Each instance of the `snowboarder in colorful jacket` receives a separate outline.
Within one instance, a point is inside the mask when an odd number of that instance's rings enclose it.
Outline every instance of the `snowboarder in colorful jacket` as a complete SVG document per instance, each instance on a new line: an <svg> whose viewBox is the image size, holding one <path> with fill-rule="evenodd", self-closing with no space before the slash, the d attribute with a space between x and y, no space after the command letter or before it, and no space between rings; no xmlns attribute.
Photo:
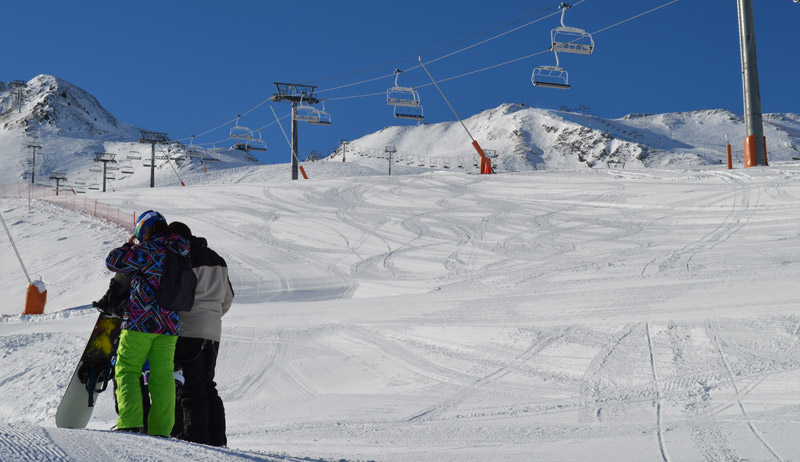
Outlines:
<svg viewBox="0 0 800 462"><path fill-rule="evenodd" d="M179 313L160 307L156 298L164 271L163 262L168 251L185 255L189 254L189 242L179 236L169 233L166 220L159 212L147 211L138 218L135 228L135 234L122 246L111 251L106 260L106 265L109 270L119 273L133 273L130 295L125 307L115 369L115 375L118 386L116 393L119 408L117 430L140 432L142 427L143 413L140 382L142 367L148 358L151 366L149 389L152 403L148 417L148 434L160 436L169 436L174 424L175 384L173 377L173 360L180 323Z"/></svg>

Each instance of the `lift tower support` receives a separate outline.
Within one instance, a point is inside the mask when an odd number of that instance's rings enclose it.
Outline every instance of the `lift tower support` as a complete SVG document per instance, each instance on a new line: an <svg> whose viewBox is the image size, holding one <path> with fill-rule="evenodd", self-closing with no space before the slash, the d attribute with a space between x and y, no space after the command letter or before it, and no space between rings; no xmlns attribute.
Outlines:
<svg viewBox="0 0 800 462"><path fill-rule="evenodd" d="M65 181L67 178L65 173L52 173L49 177L50 180L55 180L56 182L56 196L59 196L60 184L61 181Z"/></svg>
<svg viewBox="0 0 800 462"><path fill-rule="evenodd" d="M42 145L39 143L33 142L35 143L31 143L27 144L27 147L33 149L32 159L31 176L31 184L34 184L35 172L35 162L36 150L38 149L42 150ZM38 153L41 155L41 151Z"/></svg>
<svg viewBox="0 0 800 462"><path fill-rule="evenodd" d="M107 165L109 162L116 163L115 159L116 155L111 153L95 152L95 162L103 162L103 184L102 191L106 193L107 171Z"/></svg>
<svg viewBox="0 0 800 462"><path fill-rule="evenodd" d="M169 142L169 139L166 133L155 132L140 130L141 136L140 143L147 143L151 144L151 152L150 175L150 188L154 188L155 151L155 144L165 144ZM104 190L105 192L105 185Z"/></svg>
<svg viewBox="0 0 800 462"><path fill-rule="evenodd" d="M753 13L753 0L737 0L739 27L744 103L744 113L746 124L746 137L744 143L744 158L745 168L760 165L764 166L768 165L765 139L763 125L761 100L756 57L756 40Z"/></svg>
<svg viewBox="0 0 800 462"><path fill-rule="evenodd" d="M305 104L311 105L318 104L320 101L312 95L317 86L288 83L284 83L274 82L277 90L277 93L270 97L270 101L276 102L289 101L292 103L291 156L291 170L292 180L297 180L299 168L298 153L298 126L295 118L297 105L302 101Z"/></svg>

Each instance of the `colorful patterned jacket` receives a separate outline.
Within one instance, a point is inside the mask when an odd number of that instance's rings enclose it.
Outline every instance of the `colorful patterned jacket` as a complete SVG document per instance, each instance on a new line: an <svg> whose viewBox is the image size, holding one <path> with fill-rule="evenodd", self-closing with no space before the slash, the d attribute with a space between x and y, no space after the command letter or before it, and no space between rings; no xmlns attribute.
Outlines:
<svg viewBox="0 0 800 462"><path fill-rule="evenodd" d="M158 334L179 335L180 319L179 313L161 308L156 301L156 292L160 287L161 278L164 273L162 263L167 251L188 255L190 247L188 241L174 234L169 236L158 235L147 241L134 245L126 243L110 252L106 260L106 265L109 270L120 273L133 273L130 297L126 305L122 328L127 330Z"/></svg>

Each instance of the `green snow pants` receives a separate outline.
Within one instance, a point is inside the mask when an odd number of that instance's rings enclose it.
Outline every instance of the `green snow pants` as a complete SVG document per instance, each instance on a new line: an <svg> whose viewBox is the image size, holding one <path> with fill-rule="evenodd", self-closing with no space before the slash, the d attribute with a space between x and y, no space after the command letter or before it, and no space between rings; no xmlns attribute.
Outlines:
<svg viewBox="0 0 800 462"><path fill-rule="evenodd" d="M117 428L139 428L143 426L143 411L140 378L145 361L149 358L150 366L149 390L151 397L151 406L148 417L148 434L168 437L174 425L176 392L173 372L174 368L173 359L178 336L174 335L154 334L123 330L120 336L115 371L115 375L118 387L116 393L119 410Z"/></svg>

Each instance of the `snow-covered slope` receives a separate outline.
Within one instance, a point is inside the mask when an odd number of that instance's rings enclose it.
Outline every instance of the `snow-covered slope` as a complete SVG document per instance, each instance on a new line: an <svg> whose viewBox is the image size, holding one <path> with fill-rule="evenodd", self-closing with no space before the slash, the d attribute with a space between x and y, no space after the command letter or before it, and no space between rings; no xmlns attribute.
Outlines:
<svg viewBox="0 0 800 462"><path fill-rule="evenodd" d="M379 461L643 461L798 460L800 409L800 314L795 281L800 277L800 243L795 218L800 219L800 167L797 162L776 162L772 167L729 170L720 165L686 168L556 170L494 175L468 175L441 171L388 176L361 164L321 162L308 166L312 180L290 182L285 165L214 172L218 184L191 184L187 187L131 188L112 194L88 194L129 210L156 208L171 220L185 221L227 260L237 297L225 320L216 380L226 405L229 449L212 449L184 442L108 432L115 418L111 396L101 394L88 431L55 429L54 412L96 315L88 305L106 289L109 275L102 262L108 251L125 240L126 233L92 217L36 200L0 198L0 206L29 271L43 275L50 295L45 316L19 316L27 282L8 242L0 249L0 389L0 458L3 462L64 461Z"/></svg>
<svg viewBox="0 0 800 462"><path fill-rule="evenodd" d="M725 136L729 135L735 156L740 163L745 127L741 117L725 110L708 110L685 113L650 115L630 115L620 119L611 120L585 114L533 108L518 104L505 104L470 117L464 123L485 151L490 149L496 171L523 171L539 169L620 168L650 167L670 165L708 165L724 162L726 158ZM383 157L385 146L395 146L400 162L429 167L470 170L476 156L466 133L458 122L414 126L393 126L355 140L346 147L353 162L365 158ZM765 116L765 128L770 160L780 161L800 157L800 114L772 114ZM331 156L329 160L340 161L345 153L343 147Z"/></svg>

